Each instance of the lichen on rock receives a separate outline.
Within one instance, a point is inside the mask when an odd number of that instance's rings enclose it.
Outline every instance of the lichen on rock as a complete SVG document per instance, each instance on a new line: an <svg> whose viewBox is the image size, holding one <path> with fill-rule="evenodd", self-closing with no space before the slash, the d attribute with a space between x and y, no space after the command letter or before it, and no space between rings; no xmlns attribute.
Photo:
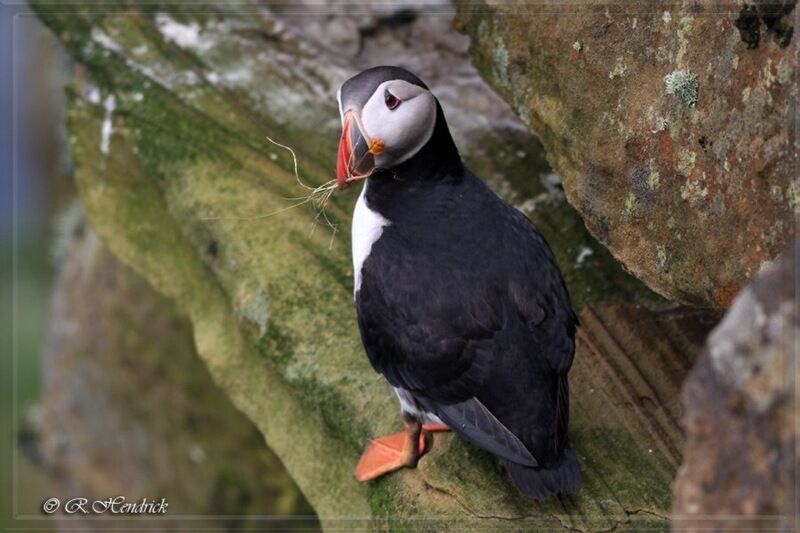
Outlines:
<svg viewBox="0 0 800 533"><path fill-rule="evenodd" d="M688 107L694 107L697 102L699 91L699 86L697 76L686 70L676 70L664 76L665 89L668 94L675 96L681 105Z"/></svg>
<svg viewBox="0 0 800 533"><path fill-rule="evenodd" d="M797 168L792 154L799 150L794 121L798 92L788 81L796 76L796 47L792 45L795 1L741 3L741 12L720 12L719 4L709 0L670 6L669 10L650 8L633 13L627 3L582 2L562 11L510 2L460 2L459 28L472 37L471 54L480 71L540 138L555 171L562 177L567 200L581 213L589 230L635 275L668 299L701 306L725 307L764 261L772 259L792 240L796 203L790 195L782 202L772 201L771 187L791 188ZM629 177L648 164L659 190L644 202L638 190L631 191ZM655 245L664 247L671 259L667 271L651 251ZM576 42L584 43L579 54L569 48ZM770 232L777 220L784 221L781 229Z"/></svg>

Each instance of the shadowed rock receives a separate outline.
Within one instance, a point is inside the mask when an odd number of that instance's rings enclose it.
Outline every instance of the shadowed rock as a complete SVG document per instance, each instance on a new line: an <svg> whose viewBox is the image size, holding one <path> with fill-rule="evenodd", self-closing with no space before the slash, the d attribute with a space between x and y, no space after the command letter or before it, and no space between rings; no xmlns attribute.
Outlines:
<svg viewBox="0 0 800 533"><path fill-rule="evenodd" d="M710 333L704 353L691 373L683 389L684 414L682 420L687 436L685 456L675 484L674 520L677 528L723 529L735 523L737 528L796 530L797 518L796 493L797 415L800 404L796 386L798 378L797 351L800 328L797 293L799 244L795 244L762 272L736 299L719 326Z"/></svg>

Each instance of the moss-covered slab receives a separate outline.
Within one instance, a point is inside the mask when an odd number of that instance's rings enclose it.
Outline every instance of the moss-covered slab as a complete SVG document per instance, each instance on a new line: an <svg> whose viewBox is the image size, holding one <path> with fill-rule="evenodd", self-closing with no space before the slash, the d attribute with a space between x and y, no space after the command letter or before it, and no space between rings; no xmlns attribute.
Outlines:
<svg viewBox="0 0 800 533"><path fill-rule="evenodd" d="M800 206L796 158L797 50L795 2L704 1L660 4L642 1L609 2L601 0L564 4L466 0L460 3L459 27L472 37L472 56L480 71L542 140L554 169L563 177L566 196L583 217L589 230L635 275L667 298L699 306L724 307L764 263L775 258L791 241Z"/></svg>
<svg viewBox="0 0 800 533"><path fill-rule="evenodd" d="M164 498L168 504L164 518L172 527L217 527L240 528L258 525L259 516L274 515L287 518L279 524L314 528L316 521L312 510L252 422L234 407L225 392L216 386L193 348L191 324L166 300L104 248L95 234L81 222L80 210L71 209L63 224L58 278L52 301L48 341L44 356L45 394L42 403L41 440L45 466L51 477L51 495L65 501L78 495L92 501L123 494L128 502ZM108 517L82 516L78 513L68 526L87 529L110 528Z"/></svg>
<svg viewBox="0 0 800 533"><path fill-rule="evenodd" d="M265 135L296 150L301 180L314 185L330 179L338 136L334 90L346 72L286 34L272 19L236 3L236 10L194 12L153 5L52 10L46 2L33 2L39 14L67 46L80 65L71 92L69 123L79 191L93 228L113 252L177 305L191 320L195 344L215 381L257 426L327 526L449 530L504 528L524 530L609 529L626 524L665 527L680 437L675 427L677 388L707 324L682 310L654 312L626 302L660 303L593 242L563 198L557 177L535 171L540 158L523 132L486 131L482 150L469 151L470 163L504 195L532 215L555 248L577 301L586 308L573 375L573 438L586 472L586 488L576 497L536 504L518 496L495 459L450 435L437 435L434 449L416 471L405 471L363 486L355 482L351 472L367 439L399 427L397 402L380 376L372 372L360 346L352 303L352 275L348 231L331 232L309 205L287 209L304 190L296 183L290 154L265 140ZM331 223L347 229L355 194L337 196L325 211ZM530 160L528 180L518 151ZM231 68L256 58L251 70Z"/></svg>

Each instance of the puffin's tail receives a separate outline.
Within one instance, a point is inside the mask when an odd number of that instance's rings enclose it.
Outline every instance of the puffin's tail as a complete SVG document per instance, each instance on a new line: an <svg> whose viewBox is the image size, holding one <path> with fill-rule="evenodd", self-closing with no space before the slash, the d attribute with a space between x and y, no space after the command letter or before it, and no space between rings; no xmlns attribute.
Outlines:
<svg viewBox="0 0 800 533"><path fill-rule="evenodd" d="M539 501L547 499L558 493L567 493L572 494L577 492L581 485L582 480L581 471L576 457L571 447L567 445L560 460L547 468L541 467L527 467L504 460L505 466L513 481L520 491Z"/></svg>

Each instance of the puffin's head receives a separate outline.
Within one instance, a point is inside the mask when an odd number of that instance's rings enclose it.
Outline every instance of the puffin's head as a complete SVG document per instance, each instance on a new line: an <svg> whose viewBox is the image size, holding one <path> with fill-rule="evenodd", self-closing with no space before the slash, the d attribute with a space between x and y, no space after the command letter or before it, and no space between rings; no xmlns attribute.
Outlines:
<svg viewBox="0 0 800 533"><path fill-rule="evenodd" d="M359 180L368 177L375 169L390 169L412 158L431 139L436 125L439 106L435 98L423 82L413 74L399 67L384 66L368 69L345 81L339 89L338 98L343 128L338 151L337 170L337 180L340 187L344 188Z"/></svg>

